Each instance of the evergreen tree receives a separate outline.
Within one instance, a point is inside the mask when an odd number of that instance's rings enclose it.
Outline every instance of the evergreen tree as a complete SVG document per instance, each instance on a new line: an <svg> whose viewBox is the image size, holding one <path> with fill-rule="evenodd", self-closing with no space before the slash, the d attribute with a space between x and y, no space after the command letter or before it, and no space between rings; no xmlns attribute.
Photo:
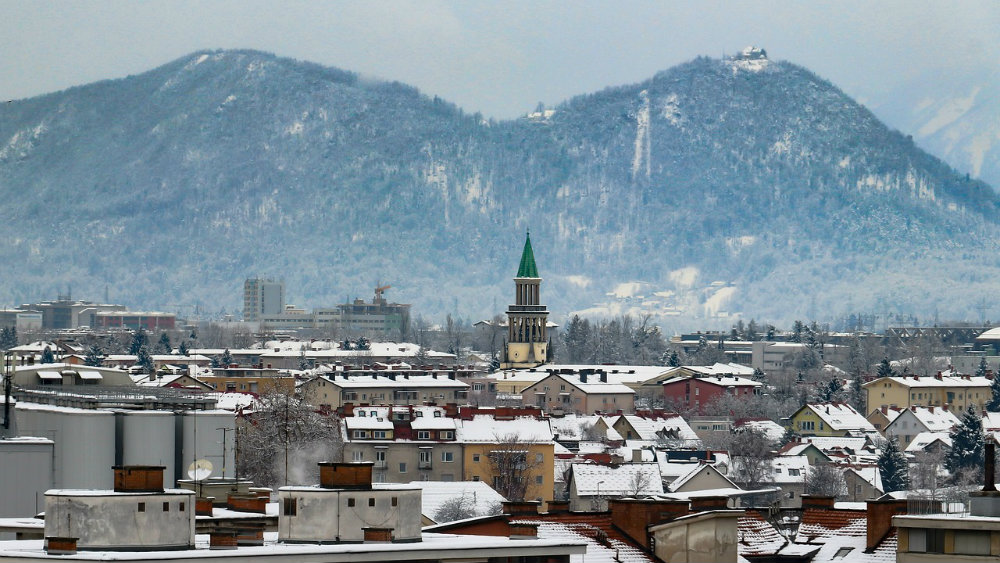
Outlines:
<svg viewBox="0 0 1000 563"><path fill-rule="evenodd" d="M155 349L158 353L163 354L172 354L172 346L169 335L165 332L161 332L158 342Z"/></svg>
<svg viewBox="0 0 1000 563"><path fill-rule="evenodd" d="M754 368L753 374L751 378L752 380L764 383L766 382L766 374L762 369L758 367L759 368Z"/></svg>
<svg viewBox="0 0 1000 563"><path fill-rule="evenodd" d="M309 362L305 355L304 351L300 353L298 365L298 369L301 371L306 371L311 367Z"/></svg>
<svg viewBox="0 0 1000 563"><path fill-rule="evenodd" d="M147 347L144 345L138 349L136 365L142 367L144 373L150 374L154 372L154 363Z"/></svg>
<svg viewBox="0 0 1000 563"><path fill-rule="evenodd" d="M366 337L362 336L357 339L356 344L356 348L354 349L361 350L371 350L371 343Z"/></svg>
<svg viewBox="0 0 1000 563"><path fill-rule="evenodd" d="M182 340L179 345L178 348L178 354L182 356L188 356L189 354L189 349L187 345L187 342Z"/></svg>
<svg viewBox="0 0 1000 563"><path fill-rule="evenodd" d="M877 460L877 465L882 477L883 491L887 493L898 491L905 491L908 487L908 464L905 456L900 450L896 438L891 438L884 443L882 450Z"/></svg>
<svg viewBox="0 0 1000 563"><path fill-rule="evenodd" d="M223 353L221 360L222 367L227 368L234 363L232 354L228 348L226 348Z"/></svg>
<svg viewBox="0 0 1000 563"><path fill-rule="evenodd" d="M681 364L680 358L676 350L671 351L671 352L667 362L667 365L671 367L679 367Z"/></svg>
<svg viewBox="0 0 1000 563"><path fill-rule="evenodd" d="M988 372L989 368L985 355L981 357L979 365L975 374L978 377L986 377Z"/></svg>
<svg viewBox="0 0 1000 563"><path fill-rule="evenodd" d="M103 352L100 347L96 345L93 345L88 348L88 352L83 363L87 366L94 367L100 367L103 363Z"/></svg>
<svg viewBox="0 0 1000 563"><path fill-rule="evenodd" d="M896 375L887 357L884 357L880 363L877 369L876 376L879 378L888 377L892 377Z"/></svg>
<svg viewBox="0 0 1000 563"><path fill-rule="evenodd" d="M144 329L140 327L133 333L133 337L129 349L129 354L134 355L138 355L140 349L147 344L147 335Z"/></svg>
<svg viewBox="0 0 1000 563"><path fill-rule="evenodd" d="M18 345L16 327L3 327L0 331L0 349L4 350L8 350L17 346Z"/></svg>
<svg viewBox="0 0 1000 563"><path fill-rule="evenodd" d="M864 414L867 410L867 399L865 391L863 387L863 381L862 377L859 373L852 380L850 385L848 401L858 412Z"/></svg>
<svg viewBox="0 0 1000 563"><path fill-rule="evenodd" d="M55 357L51 349L47 345L42 353L40 363L45 364L50 364L55 363Z"/></svg>
<svg viewBox="0 0 1000 563"><path fill-rule="evenodd" d="M971 405L963 415L959 424L953 428L950 434L952 441L952 447L945 460L946 468L954 475L963 469L981 467L984 462L984 435L981 419L976 410L975 405Z"/></svg>
<svg viewBox="0 0 1000 563"><path fill-rule="evenodd" d="M994 375L990 385L991 395L990 400L986 403L985 408L987 411L994 412L1000 411L1000 373Z"/></svg>
<svg viewBox="0 0 1000 563"><path fill-rule="evenodd" d="M842 388L842 383L835 375L819 392L819 398L821 403L833 402L837 397L839 395Z"/></svg>
<svg viewBox="0 0 1000 563"><path fill-rule="evenodd" d="M210 367L214 369L222 368L222 364L218 356L213 356L210 361Z"/></svg>

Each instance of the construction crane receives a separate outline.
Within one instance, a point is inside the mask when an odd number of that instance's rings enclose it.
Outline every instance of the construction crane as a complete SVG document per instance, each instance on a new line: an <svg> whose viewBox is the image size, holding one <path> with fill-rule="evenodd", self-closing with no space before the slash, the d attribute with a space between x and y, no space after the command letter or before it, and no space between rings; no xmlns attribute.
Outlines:
<svg viewBox="0 0 1000 563"><path fill-rule="evenodd" d="M385 285L383 286L377 286L375 289L375 294L373 302L375 303L384 302L384 298L383 295L384 291L389 289L393 286L389 285Z"/></svg>

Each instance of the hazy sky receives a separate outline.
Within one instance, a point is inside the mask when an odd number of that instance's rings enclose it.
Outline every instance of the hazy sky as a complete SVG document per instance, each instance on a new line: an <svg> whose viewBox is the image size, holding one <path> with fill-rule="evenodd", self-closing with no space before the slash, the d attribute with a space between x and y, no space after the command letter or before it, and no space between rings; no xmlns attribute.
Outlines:
<svg viewBox="0 0 1000 563"><path fill-rule="evenodd" d="M766 48L771 58L788 60L807 67L860 99L933 69L952 64L1000 65L1000 3L996 0L962 0L958 2L887 1L793 2L589 2L583 1L421 2L172 1L42 1L0 0L0 100L18 99L99 80L139 73L200 49L252 48L412 84L428 95L438 95L470 111L505 119L531 110L540 101L553 105L574 95L643 80L662 70L700 55L717 57L753 44Z"/></svg>

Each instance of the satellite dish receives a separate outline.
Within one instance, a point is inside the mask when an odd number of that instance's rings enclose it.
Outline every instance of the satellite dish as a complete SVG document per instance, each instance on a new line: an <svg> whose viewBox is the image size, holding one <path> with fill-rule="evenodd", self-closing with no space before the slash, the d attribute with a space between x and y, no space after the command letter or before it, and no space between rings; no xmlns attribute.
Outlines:
<svg viewBox="0 0 1000 563"><path fill-rule="evenodd" d="M200 459L189 464L187 471L189 478L195 481L203 480L210 476L213 470L213 464L209 461L204 459Z"/></svg>

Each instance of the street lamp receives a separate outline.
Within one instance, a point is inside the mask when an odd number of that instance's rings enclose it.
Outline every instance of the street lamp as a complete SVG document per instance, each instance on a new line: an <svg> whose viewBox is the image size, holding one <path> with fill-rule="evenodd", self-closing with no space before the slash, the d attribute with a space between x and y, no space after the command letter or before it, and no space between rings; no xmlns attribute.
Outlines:
<svg viewBox="0 0 1000 563"><path fill-rule="evenodd" d="M602 480L597 482L597 506L599 510L603 510L603 506L601 502L601 494L600 490L601 486L605 481Z"/></svg>

